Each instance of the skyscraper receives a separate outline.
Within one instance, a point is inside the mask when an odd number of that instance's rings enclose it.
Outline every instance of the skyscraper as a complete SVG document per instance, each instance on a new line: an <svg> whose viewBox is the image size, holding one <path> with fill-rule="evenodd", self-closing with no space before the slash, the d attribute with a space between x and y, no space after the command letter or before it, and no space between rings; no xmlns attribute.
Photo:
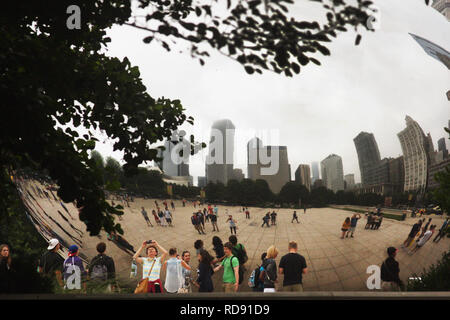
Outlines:
<svg viewBox="0 0 450 320"><path fill-rule="evenodd" d="M248 161L248 178L254 180L260 179L265 180L268 184L273 193L279 193L282 187L291 180L291 169L288 161L287 146L264 146L259 138L253 138L247 143ZM271 168L276 168L273 173L267 173L264 171ZM267 164L265 160L271 161Z"/></svg>
<svg viewBox="0 0 450 320"><path fill-rule="evenodd" d="M332 154L328 156L328 157L321 161L321 173L323 182L326 187L332 191L336 192L340 190L344 190L344 185L343 168L342 159L339 155Z"/></svg>
<svg viewBox="0 0 450 320"><path fill-rule="evenodd" d="M300 164L295 172L295 181L303 185L310 191L311 191L311 176L310 169L309 165L304 164Z"/></svg>
<svg viewBox="0 0 450 320"><path fill-rule="evenodd" d="M361 182L363 186L367 186L371 185L376 184L375 178L375 174L374 170L381 160L379 150L373 134L365 132L361 132L354 139L355 146L357 151L359 164L361 175Z"/></svg>
<svg viewBox="0 0 450 320"><path fill-rule="evenodd" d="M319 173L319 163L317 162L312 162L312 167L311 165L312 171L312 183L314 184L315 181L320 178Z"/></svg>
<svg viewBox="0 0 450 320"><path fill-rule="evenodd" d="M413 191L425 191L427 184L427 171L431 161L429 153L430 149L429 144L429 140L425 135L419 124L407 115L405 119L406 123L406 128L397 134L400 142L403 153L405 175L404 188L404 192Z"/></svg>
<svg viewBox="0 0 450 320"><path fill-rule="evenodd" d="M207 157L206 172L207 183L211 182L215 183L220 182L226 185L229 180L233 179L233 168L234 146L234 135L235 127L231 121L227 119L223 119L214 122L212 126L210 143L209 146L209 152Z"/></svg>
<svg viewBox="0 0 450 320"><path fill-rule="evenodd" d="M446 143L445 138L442 138L438 140L438 153L441 154L441 158L443 159L439 159L442 161L447 158L448 158L449 152L448 154L448 149L446 147ZM436 162L438 162L437 160Z"/></svg>
<svg viewBox="0 0 450 320"><path fill-rule="evenodd" d="M171 140L172 141L166 140L164 144L165 150L163 151L159 151L158 156L162 157L162 161L158 162L158 165L165 175L172 177L189 176L189 166L190 146L189 142L181 136L179 131L174 131ZM175 144L176 141L180 141ZM182 152L182 155L179 153Z"/></svg>
<svg viewBox="0 0 450 320"><path fill-rule="evenodd" d="M348 174L344 176L345 186L345 190L351 190L355 188L355 183L354 174Z"/></svg>

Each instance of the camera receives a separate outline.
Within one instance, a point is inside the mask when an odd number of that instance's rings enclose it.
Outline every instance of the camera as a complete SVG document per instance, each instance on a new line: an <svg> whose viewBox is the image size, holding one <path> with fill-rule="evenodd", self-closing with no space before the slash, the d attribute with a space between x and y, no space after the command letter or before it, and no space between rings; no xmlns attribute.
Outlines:
<svg viewBox="0 0 450 320"><path fill-rule="evenodd" d="M153 240L148 240L147 239L146 244L150 244Z"/></svg>

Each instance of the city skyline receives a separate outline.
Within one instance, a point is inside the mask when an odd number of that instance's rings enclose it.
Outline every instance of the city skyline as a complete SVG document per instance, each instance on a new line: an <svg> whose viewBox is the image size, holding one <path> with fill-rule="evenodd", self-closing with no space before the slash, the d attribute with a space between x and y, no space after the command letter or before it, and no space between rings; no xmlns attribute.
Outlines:
<svg viewBox="0 0 450 320"><path fill-rule="evenodd" d="M322 159L332 152L343 157L344 174L354 173L356 184L361 180L356 150L351 140L362 130L373 133L377 138L381 158L401 156L402 151L396 135L403 125L405 113L417 120L425 132L430 132L435 141L447 135L442 128L447 125L448 116L447 85L450 80L447 69L440 63L426 54L408 32L424 37L448 50L447 40L450 36L445 17L431 7L427 7L420 1L413 1L406 7L399 1L380 1L381 27L373 33L363 32L363 39L359 47L354 46L355 33L344 34L330 45L331 57L319 57L322 66L306 66L299 75L289 78L269 73L248 76L238 64L222 56L214 55L202 67L187 54L169 53L154 46L141 44L146 33L124 27L111 29L110 35L112 40L107 54L121 58L127 56L132 64L139 66L143 80L152 96L163 96L180 99L189 115L195 118L195 126L182 126L189 134L193 133L199 141L208 143L211 125L215 119L230 118L237 128L251 128L257 130L279 129L279 144L287 146L291 166L295 169L301 163L309 164ZM235 143L237 156L234 166L246 172L246 155L244 151L248 140L244 139ZM190 173L195 177L205 175L204 165L200 160L207 152L206 148L202 154L191 157ZM300 13L307 18L316 16L319 11L313 4L296 3L294 13ZM108 142L97 146L103 154L121 159L121 153L114 153ZM251 113L246 113L248 106L255 106ZM418 26L417 19L427 22ZM267 145L275 144L270 141L262 141Z"/></svg>

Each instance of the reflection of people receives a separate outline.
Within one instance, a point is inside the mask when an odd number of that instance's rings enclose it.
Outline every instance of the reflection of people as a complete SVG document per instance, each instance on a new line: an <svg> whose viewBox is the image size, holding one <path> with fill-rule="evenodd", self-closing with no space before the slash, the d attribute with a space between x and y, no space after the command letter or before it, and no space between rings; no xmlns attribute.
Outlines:
<svg viewBox="0 0 450 320"><path fill-rule="evenodd" d="M12 262L9 245L3 244L0 247L0 293L10 293L14 291L13 289L12 274L12 270L11 266Z"/></svg>
<svg viewBox="0 0 450 320"><path fill-rule="evenodd" d="M125 238L113 231L109 234L107 234L108 236L108 240L110 240L114 242L117 246L126 252L132 255L136 253L133 246L128 242ZM127 252L130 251L132 252Z"/></svg>

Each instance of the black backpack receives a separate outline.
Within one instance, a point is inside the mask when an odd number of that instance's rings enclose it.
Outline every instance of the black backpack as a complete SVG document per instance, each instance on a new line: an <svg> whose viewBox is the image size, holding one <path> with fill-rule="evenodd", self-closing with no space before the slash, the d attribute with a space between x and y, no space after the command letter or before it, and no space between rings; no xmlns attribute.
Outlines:
<svg viewBox="0 0 450 320"><path fill-rule="evenodd" d="M242 244L239 244L239 249L237 249L233 247L232 251L233 255L237 257L239 261L240 265L241 265L245 264L248 260L248 257L246 252L243 248Z"/></svg>
<svg viewBox="0 0 450 320"><path fill-rule="evenodd" d="M93 259L90 269L91 269L90 276L91 280L97 280L106 281L108 278L108 270L106 264L106 258L102 256L97 256L97 257Z"/></svg>

